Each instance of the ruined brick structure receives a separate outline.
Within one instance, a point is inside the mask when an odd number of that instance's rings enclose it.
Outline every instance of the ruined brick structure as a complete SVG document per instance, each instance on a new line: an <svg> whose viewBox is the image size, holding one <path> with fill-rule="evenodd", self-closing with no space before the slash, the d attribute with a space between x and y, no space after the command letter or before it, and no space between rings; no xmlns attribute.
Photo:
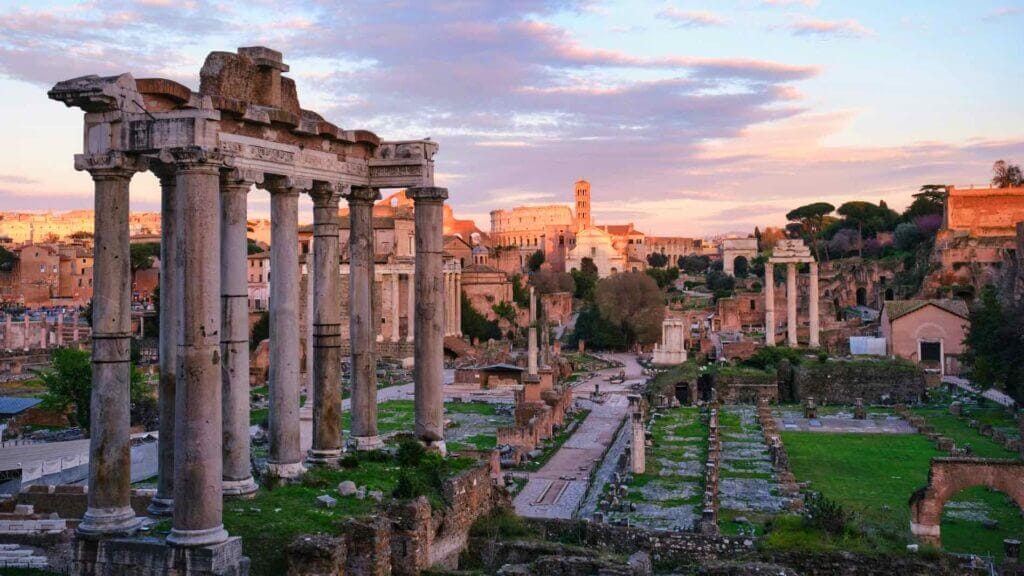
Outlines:
<svg viewBox="0 0 1024 576"><path fill-rule="evenodd" d="M1024 512L1024 462L1007 460L974 458L951 458L933 458L931 462L928 485L915 492L910 499L912 533L923 541L937 546L941 543L940 530L942 510L946 502L957 493L964 489L976 486L985 486L992 489L998 490L1014 500Z"/></svg>

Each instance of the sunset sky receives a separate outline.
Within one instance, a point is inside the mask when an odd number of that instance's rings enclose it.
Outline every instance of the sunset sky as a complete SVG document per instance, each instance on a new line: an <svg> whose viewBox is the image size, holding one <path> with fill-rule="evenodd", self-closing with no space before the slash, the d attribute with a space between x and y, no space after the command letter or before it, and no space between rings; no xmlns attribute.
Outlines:
<svg viewBox="0 0 1024 576"><path fill-rule="evenodd" d="M489 210L527 203L571 203L572 183L581 176L592 181L595 219L600 223L632 221L650 235L703 235L783 224L786 211L809 201L883 200L900 209L921 183L983 184L997 158L1024 163L1024 1L917 1L739 0L731 2L499 1L327 1L251 0L241 3L194 0L0 2L0 113L4 119L5 145L0 158L0 210L62 210L91 207L91 179L72 168L72 155L81 149L81 112L46 99L45 91L59 80L87 74L133 73L137 77L163 76L197 89L199 69L207 52L261 44L283 51L303 105L346 129L368 129L387 139L430 137L440 142L437 184L448 187L456 214L473 218L486 230ZM157 180L148 175L133 180L133 210L158 210ZM265 217L270 207L265 192L250 194L250 214Z"/></svg>

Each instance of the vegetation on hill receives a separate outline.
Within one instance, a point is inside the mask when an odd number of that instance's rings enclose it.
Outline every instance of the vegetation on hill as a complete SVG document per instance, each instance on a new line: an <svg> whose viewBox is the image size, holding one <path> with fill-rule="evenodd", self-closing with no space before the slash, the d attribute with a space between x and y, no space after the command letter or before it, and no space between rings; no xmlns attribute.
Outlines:
<svg viewBox="0 0 1024 576"><path fill-rule="evenodd" d="M1024 402L1024 363L1020 362L1024 355L1024 339L1021 334L1021 328L1024 324L1024 303L1011 303L1004 306L999 300L996 289L990 285L983 290L978 302L970 314L971 321L965 341L964 361L970 368L972 382L984 387L1000 387L1019 403Z"/></svg>

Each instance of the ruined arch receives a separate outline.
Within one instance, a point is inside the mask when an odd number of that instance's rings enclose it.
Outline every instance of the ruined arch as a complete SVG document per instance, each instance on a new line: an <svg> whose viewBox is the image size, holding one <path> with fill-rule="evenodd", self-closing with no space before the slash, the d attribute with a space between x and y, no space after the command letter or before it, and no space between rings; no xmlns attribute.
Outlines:
<svg viewBox="0 0 1024 576"><path fill-rule="evenodd" d="M977 486L983 486L1000 491L1010 497L1024 510L1024 461L993 459L952 457L948 458L933 458L930 465L928 485L917 490L910 498L911 531L920 540L935 545L941 545L940 531L942 511L946 502L957 493L965 489Z"/></svg>
<svg viewBox="0 0 1024 576"><path fill-rule="evenodd" d="M857 306L867 306L867 292L865 287L858 287L856 290L856 302Z"/></svg>

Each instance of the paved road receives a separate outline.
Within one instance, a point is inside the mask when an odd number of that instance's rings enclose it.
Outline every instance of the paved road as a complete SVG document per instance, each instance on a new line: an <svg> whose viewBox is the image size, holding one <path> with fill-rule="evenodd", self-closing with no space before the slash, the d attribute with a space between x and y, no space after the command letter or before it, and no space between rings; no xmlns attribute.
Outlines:
<svg viewBox="0 0 1024 576"><path fill-rule="evenodd" d="M529 474L527 484L513 501L518 514L528 517L555 518L571 518L581 506L586 495L592 472L601 465L604 455L615 440L617 431L628 413L628 395L632 384L643 380L642 369L631 354L608 355L626 366L600 371L595 378L580 383L574 389L579 405L592 410L569 439L540 470ZM591 402L587 400L597 384L605 398L604 402ZM610 383L605 379L625 370L627 380L623 383Z"/></svg>

